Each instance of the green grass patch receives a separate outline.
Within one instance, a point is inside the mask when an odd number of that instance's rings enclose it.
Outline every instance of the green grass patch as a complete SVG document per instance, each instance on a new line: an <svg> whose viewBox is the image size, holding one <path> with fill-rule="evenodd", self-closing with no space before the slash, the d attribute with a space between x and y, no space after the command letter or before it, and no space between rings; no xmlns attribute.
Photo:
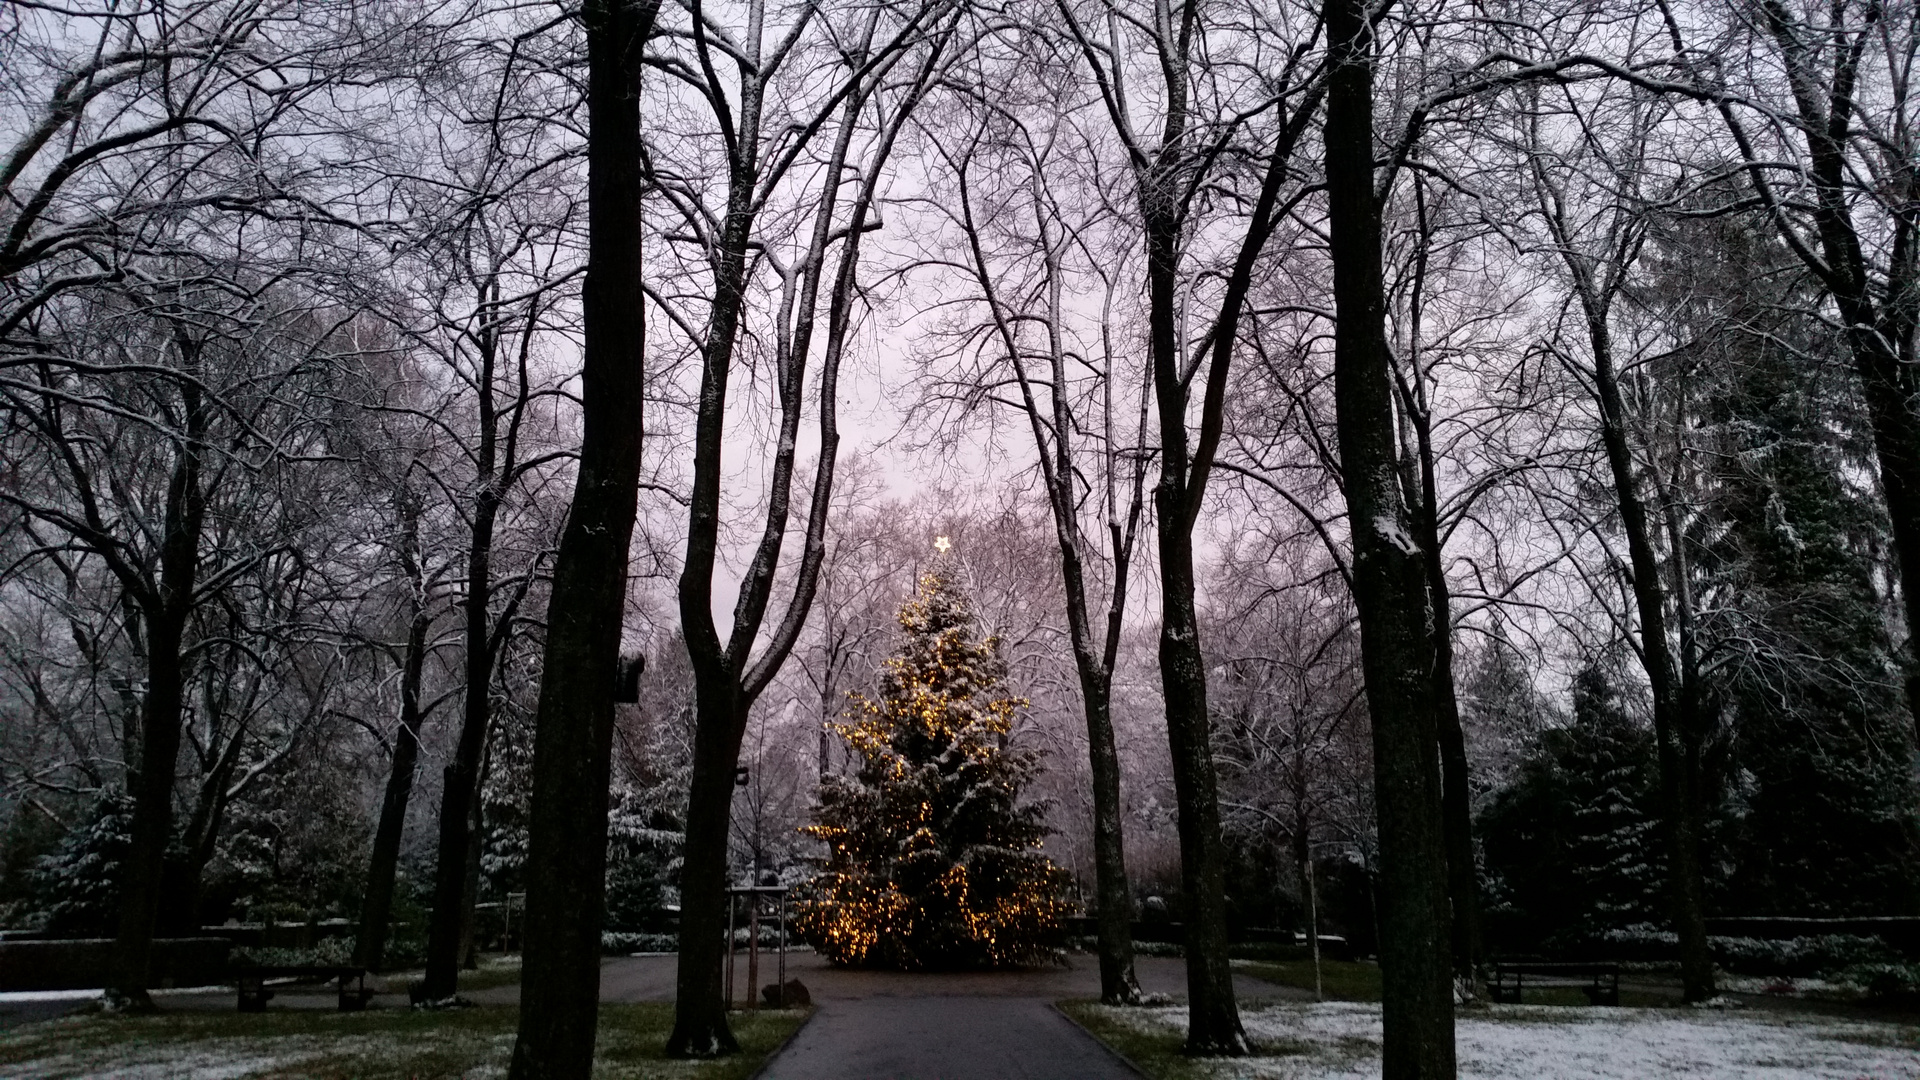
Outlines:
<svg viewBox="0 0 1920 1080"><path fill-rule="evenodd" d="M481 957L477 967L471 970L461 969L457 975L457 992L471 992L506 986L517 986L521 978L521 957L517 954L503 955L486 955ZM424 979L424 971L415 977Z"/></svg>
<svg viewBox="0 0 1920 1080"><path fill-rule="evenodd" d="M153 1070L155 1075L217 1069L223 1075L276 1080L419 1080L460 1077L471 1070L504 1077L519 1020L516 1007L484 1007L439 1011L380 1009L345 1014L329 1011L271 1011L267 1013L178 1012L152 1016L82 1016L32 1025L0 1034L0 1073L52 1080L116 1071ZM711 1062L668 1061L661 1052L672 1023L671 1003L602 1006L594 1072L595 1080L746 1080L797 1028L807 1014L793 1010L738 1014L731 1021L743 1053Z"/></svg>
<svg viewBox="0 0 1920 1080"><path fill-rule="evenodd" d="M1091 1034L1155 1080L1214 1080L1219 1074L1215 1067L1220 1059L1194 1059L1183 1054L1184 1030L1152 1021L1145 1009L1106 1006L1094 1001L1075 1000L1059 1002L1061 1010ZM1301 1044L1266 1041L1253 1048L1260 1058L1273 1058L1306 1053L1309 1048Z"/></svg>
<svg viewBox="0 0 1920 1080"><path fill-rule="evenodd" d="M462 969L457 972L456 992L461 994L520 984L522 970L521 957L517 954L482 954L475 969ZM390 993L405 993L409 985L424 980L424 969L417 968L408 970L387 970L378 979Z"/></svg>
<svg viewBox="0 0 1920 1080"><path fill-rule="evenodd" d="M1213 1073L1206 1066L1181 1054L1183 1036L1178 1031L1148 1024L1142 1020L1129 1023L1124 1018L1128 1011L1087 1001L1060 1002L1061 1010L1095 1037L1130 1061L1154 1080L1211 1080Z"/></svg>
<svg viewBox="0 0 1920 1080"><path fill-rule="evenodd" d="M1326 1000L1377 1002L1381 1000L1381 974L1377 963L1323 960L1321 964L1321 984ZM1311 992L1315 987L1314 965L1309 959L1278 962L1254 962L1234 965L1235 972L1276 984L1293 987Z"/></svg>

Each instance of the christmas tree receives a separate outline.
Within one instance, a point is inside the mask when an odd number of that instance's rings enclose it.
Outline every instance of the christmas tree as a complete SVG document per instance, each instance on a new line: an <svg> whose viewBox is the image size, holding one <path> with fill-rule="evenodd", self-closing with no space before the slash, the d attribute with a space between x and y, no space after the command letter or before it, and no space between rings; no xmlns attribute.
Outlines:
<svg viewBox="0 0 1920 1080"><path fill-rule="evenodd" d="M1066 874L1042 854L1044 803L1020 804L1020 794L1040 766L1037 753L1008 744L1012 723L1025 702L1003 692L1005 669L996 638L975 639L973 611L944 552L898 616L906 637L898 653L884 662L877 696L850 695L851 708L834 730L852 748L853 774L824 778L810 834L827 845L823 869L810 881L796 924L804 937L835 964L912 969L997 967L1048 959L1060 935Z"/></svg>

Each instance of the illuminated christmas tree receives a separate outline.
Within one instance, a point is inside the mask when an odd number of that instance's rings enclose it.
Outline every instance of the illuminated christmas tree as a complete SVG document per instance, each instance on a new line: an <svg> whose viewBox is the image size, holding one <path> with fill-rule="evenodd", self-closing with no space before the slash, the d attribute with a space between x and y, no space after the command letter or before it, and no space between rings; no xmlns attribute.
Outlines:
<svg viewBox="0 0 1920 1080"><path fill-rule="evenodd" d="M799 930L830 961L849 965L906 969L979 968L1030 963L1050 958L1061 934L1067 875L1042 853L1045 804L1020 802L1020 794L1040 766L1036 752L1007 744L1012 722L1026 702L1003 692L1005 669L996 638L975 639L973 611L944 552L898 616L906 637L898 653L885 661L876 697L850 694L851 707L835 731L851 748L858 767L851 775L824 778L814 822L806 831L826 844L825 864L799 908Z"/></svg>

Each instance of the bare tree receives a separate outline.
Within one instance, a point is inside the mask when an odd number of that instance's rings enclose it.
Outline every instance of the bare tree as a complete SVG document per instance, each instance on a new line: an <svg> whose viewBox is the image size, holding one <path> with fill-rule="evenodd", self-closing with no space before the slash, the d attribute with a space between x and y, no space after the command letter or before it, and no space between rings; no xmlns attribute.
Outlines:
<svg viewBox="0 0 1920 1080"><path fill-rule="evenodd" d="M1117 7L1088 13L1066 0L1058 6L1075 48L1090 71L1133 175L1148 288L1148 343L1158 427L1159 478L1153 490L1161 595L1160 666L1179 815L1184 885L1190 910L1185 924L1189 1004L1188 1053L1238 1055L1248 1051L1230 980L1223 890L1225 866L1206 697L1206 675L1195 606L1194 531L1221 438L1230 368L1256 267L1276 225L1306 195L1295 170L1295 150L1316 114L1325 83L1306 61L1306 49L1256 36L1252 47L1277 53L1251 101L1208 102L1220 111L1202 111L1194 97L1197 86L1211 83L1200 50L1210 34L1199 3L1157 0L1147 15L1123 19ZM1228 148L1262 161L1254 190L1237 193L1245 221L1222 260L1226 268L1195 268L1188 248L1199 193L1226 179L1214 169ZM1137 127L1122 26L1145 37L1144 52L1156 65L1160 132L1150 137ZM1186 332L1191 273L1205 273L1221 281L1215 314L1197 335ZM1272 127L1255 147L1240 143L1250 119L1271 114ZM1189 429L1193 382L1204 364L1198 432Z"/></svg>
<svg viewBox="0 0 1920 1080"><path fill-rule="evenodd" d="M1705 1000L1714 994L1712 962L1706 945L1703 846L1706 821L1703 756L1710 726L1685 538L1670 472L1637 434L1636 415L1623 391L1622 357L1617 356L1618 303L1630 284L1647 241L1652 207L1670 198L1685 179L1661 175L1653 134L1669 114L1670 104L1638 88L1627 86L1608 96L1546 90L1527 94L1525 153L1548 249L1561 263L1572 317L1583 332L1584 362L1561 355L1592 397L1614 496L1609 508L1617 513L1628 556L1625 570L1638 620L1637 650L1651 690L1668 844L1668 873L1687 1001ZM1547 132L1561 119L1577 119L1585 131L1574 148L1560 145Z"/></svg>
<svg viewBox="0 0 1920 1080"><path fill-rule="evenodd" d="M668 176L659 157L652 163L664 195L682 211L685 232L702 246L710 293L703 330L680 317L700 358L686 552L679 590L681 620L695 675L698 707L685 848L675 1024L667 1048L675 1056L709 1056L737 1051L721 995L725 876L734 773L749 711L796 645L817 588L838 452L838 376L855 307L862 238L879 225L877 200L895 142L908 119L934 83L960 11L941 1L853 12L844 26L813 5L802 7L770 46L764 0L751 0L744 34L729 34L693 5L683 36L694 55L657 59L711 109L725 147L725 210L710 214L690 173ZM768 467L763 529L740 587L728 636L723 640L714 619L714 573L720 545L723 441L728 428L728 396L752 278L748 255L771 270L778 283L772 337L778 433ZM788 530L794 474L823 282L829 282L819 379L819 443L801 557L788 606L757 654ZM800 200L788 225L801 237L793 264L780 258L780 244L761 234L764 213L788 194L794 168L817 135L830 129L835 137L819 168L819 196ZM712 58L716 50L733 59L732 82L724 84ZM905 78L889 75L904 64Z"/></svg>
<svg viewBox="0 0 1920 1080"><path fill-rule="evenodd" d="M1069 634L1086 728L1091 787L1101 998L1108 1004L1137 1004L1141 996L1132 960L1133 903L1125 866L1120 781L1111 707L1113 674L1123 631L1128 577L1144 501L1147 382L1139 377L1136 397L1118 354L1120 274L1106 268L1114 253L1109 212L1097 186L1068 182L1068 163L1093 156L1071 115L1076 105L1062 91L1072 83L1037 80L1031 121L1009 88L1014 72L989 68L965 92L980 113L973 138L954 144L933 140L953 185L927 200L957 230L956 257L984 309L977 324L956 329L961 361L977 351L993 358L983 370L968 370L952 392L968 405L1003 404L1025 419L1054 526ZM1083 341L1066 296L1084 285L1102 296L1100 314ZM1089 596L1105 588L1105 604L1098 626ZM1084 520L1088 503L1101 520L1090 538ZM1077 432L1086 432L1093 449L1076 447ZM942 117L941 126L954 125L960 117Z"/></svg>
<svg viewBox="0 0 1920 1080"><path fill-rule="evenodd" d="M1677 60L1714 99L1756 197L1783 242L1819 283L1837 314L1870 417L1881 488L1892 527L1908 637L1907 695L1912 712L1920 713L1920 504L1920 377L1913 362L1920 325L1920 221L1913 209L1920 196L1920 167L1911 151L1920 133L1906 103L1914 90L1912 57L1920 36L1920 17L1911 6L1874 3L1797 4L1782 0L1731 4L1731 29L1712 41L1698 41L1663 4ZM1705 58L1715 55L1765 57L1768 62L1728 71Z"/></svg>
<svg viewBox="0 0 1920 1080"><path fill-rule="evenodd" d="M1324 9L1331 69L1324 140L1331 256L1334 266L1336 423L1351 542L1353 593L1359 616L1373 748L1382 879L1383 1075L1391 1080L1455 1075L1450 967L1446 945L1450 920L1434 693L1436 627L1429 588L1429 558L1417 538L1400 483L1382 260L1382 209L1393 175L1376 176L1373 132L1375 31L1362 0L1328 0Z"/></svg>
<svg viewBox="0 0 1920 1080"><path fill-rule="evenodd" d="M603 920L609 781L628 561L640 481L645 355L640 97L643 51L655 29L660 0L591 0L580 13L588 51L588 256L583 292L582 433L574 495L555 561L535 737L529 835L523 1003L510 1073L517 1080L587 1077L591 1073L598 1014L600 935ZM490 485L495 462L482 461Z"/></svg>

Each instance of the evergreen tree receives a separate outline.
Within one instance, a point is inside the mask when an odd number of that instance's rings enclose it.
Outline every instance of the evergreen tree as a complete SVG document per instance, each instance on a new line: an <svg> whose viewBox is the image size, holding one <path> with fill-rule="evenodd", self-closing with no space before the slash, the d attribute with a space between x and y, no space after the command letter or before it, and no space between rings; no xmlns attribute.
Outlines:
<svg viewBox="0 0 1920 1080"><path fill-rule="evenodd" d="M1487 862L1490 922L1528 947L1589 941L1607 930L1663 918L1662 888L1665 876L1657 810L1658 784L1651 732L1628 715L1602 666L1589 662L1575 677L1572 723L1542 732L1511 784L1496 793L1479 822Z"/></svg>
<svg viewBox="0 0 1920 1080"><path fill-rule="evenodd" d="M1899 687L1899 670L1873 578L1868 546L1883 531L1872 496L1845 481L1846 467L1819 384L1787 350L1760 342L1727 375L1719 406L1729 452L1722 456L1720 564L1734 596L1727 635L1736 643L1726 682L1734 734L1734 753L1747 810L1736 841L1737 889L1748 914L1907 914L1917 910L1911 740Z"/></svg>
<svg viewBox="0 0 1920 1080"><path fill-rule="evenodd" d="M1776 269L1791 257L1748 220L1718 218L1683 222L1672 270L1686 346L1676 359L1703 388L1701 427L1710 447L1707 506L1696 529L1702 586L1717 595L1701 630L1712 643L1732 738L1733 787L1739 816L1729 850L1739 914L1904 914L1920 910L1920 860L1916 860L1912 736L1900 691L1898 662L1875 569L1888 536L1884 511L1869 485L1865 433L1850 372L1820 320L1806 282Z"/></svg>
<svg viewBox="0 0 1920 1080"><path fill-rule="evenodd" d="M971 605L954 579L951 563L943 555L898 616L906 637L899 651L884 663L877 696L851 695L852 708L835 730L850 748L858 768L850 775L824 777L810 834L827 845L825 861L797 915L802 934L834 963L905 969L998 967L1047 958L1061 933L1067 875L1042 854L1044 803L1020 803L1020 794L1039 768L1038 754L1007 742L1013 720L1025 702L1005 694L997 639L975 640Z"/></svg>
<svg viewBox="0 0 1920 1080"><path fill-rule="evenodd" d="M44 918L43 929L56 934L89 937L110 933L119 906L118 878L131 841L132 799L118 792L102 795L88 818L67 834L54 852L39 859L30 874Z"/></svg>

